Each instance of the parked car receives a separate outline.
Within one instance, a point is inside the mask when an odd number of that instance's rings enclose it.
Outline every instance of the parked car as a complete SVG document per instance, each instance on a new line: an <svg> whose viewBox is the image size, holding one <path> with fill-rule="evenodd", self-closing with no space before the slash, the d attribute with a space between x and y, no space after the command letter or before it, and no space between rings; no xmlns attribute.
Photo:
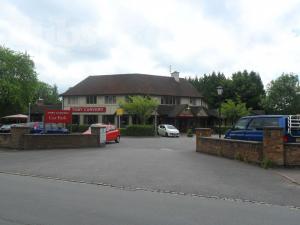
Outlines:
<svg viewBox="0 0 300 225"><path fill-rule="evenodd" d="M5 124L1 126L0 129L0 133L10 133L11 131L11 126L14 124Z"/></svg>
<svg viewBox="0 0 300 225"><path fill-rule="evenodd" d="M166 124L160 124L159 126L158 124L158 129L157 131L158 135L165 136L175 137L179 137L180 133L178 129L172 125Z"/></svg>
<svg viewBox="0 0 300 225"><path fill-rule="evenodd" d="M114 142L119 143L120 141L120 130L115 127L114 125L110 125L100 123L96 124L93 124L88 128L89 129L82 134L89 135L91 134L91 127L100 126L105 126L106 128L106 142L116 141Z"/></svg>
<svg viewBox="0 0 300 225"><path fill-rule="evenodd" d="M31 128L30 132L34 134L68 134L69 132L69 130L60 126L57 125L59 124L51 123L46 123L45 127L45 131L44 128L44 123L42 122L31 122L29 123L25 124Z"/></svg>
<svg viewBox="0 0 300 225"><path fill-rule="evenodd" d="M225 138L228 139L249 140L252 141L263 141L263 128L269 126L282 127L284 132L283 137L284 142L300 142L300 115L289 116L287 115L260 115L258 116L249 116L243 117L239 119L232 129L228 130L225 134Z"/></svg>

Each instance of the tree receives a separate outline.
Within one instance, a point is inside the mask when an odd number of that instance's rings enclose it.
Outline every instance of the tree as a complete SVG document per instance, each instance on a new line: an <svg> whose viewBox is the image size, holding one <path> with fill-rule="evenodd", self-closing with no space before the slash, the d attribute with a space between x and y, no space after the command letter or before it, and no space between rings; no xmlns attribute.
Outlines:
<svg viewBox="0 0 300 225"><path fill-rule="evenodd" d="M149 97L135 96L130 96L128 101L122 101L119 103L121 108L122 108L126 111L131 114L134 114L138 116L142 124L146 124L147 118L148 120L151 116L153 112L157 107L158 105L158 101L154 99Z"/></svg>
<svg viewBox="0 0 300 225"><path fill-rule="evenodd" d="M37 76L34 63L31 59L28 53L16 52L0 45L0 116L1 116L13 113L27 112L26 111L30 102L32 102L35 94L35 90L37 83Z"/></svg>
<svg viewBox="0 0 300 225"><path fill-rule="evenodd" d="M203 97L210 108L218 108L222 99L226 99L231 97L232 94L231 89L230 80L226 78L224 74L223 73L219 73L211 72L213 73L206 75L205 73L202 77L191 79L189 77L189 82L191 82L196 89L203 95ZM221 85L223 87L224 91L222 96L221 97L217 95L217 87Z"/></svg>
<svg viewBox="0 0 300 225"><path fill-rule="evenodd" d="M294 74L283 74L275 80L273 80L268 84L266 97L263 102L264 107L266 112L274 114L295 114L300 113L300 96L296 94L299 92L298 80L298 76Z"/></svg>
<svg viewBox="0 0 300 225"><path fill-rule="evenodd" d="M221 112L223 116L227 119L231 121L232 124L234 124L240 117L245 116L250 114L251 109L246 107L246 104L241 102L240 100L237 102L232 101L234 100L229 99L224 103L222 103L221 108Z"/></svg>
<svg viewBox="0 0 300 225"><path fill-rule="evenodd" d="M242 102L245 102L247 107L250 107L254 109L260 109L262 108L261 104L261 100L265 95L264 87L259 74L255 72L251 71L249 74L246 69L242 72L239 71L239 72L232 74L231 90L235 94L230 98L236 100L234 101L238 101L239 98Z"/></svg>
<svg viewBox="0 0 300 225"><path fill-rule="evenodd" d="M56 104L60 102L59 98L58 89L57 91L57 86L55 85L52 86L46 83L39 81L37 85L35 96L35 98L36 100L40 98L43 99L45 104Z"/></svg>

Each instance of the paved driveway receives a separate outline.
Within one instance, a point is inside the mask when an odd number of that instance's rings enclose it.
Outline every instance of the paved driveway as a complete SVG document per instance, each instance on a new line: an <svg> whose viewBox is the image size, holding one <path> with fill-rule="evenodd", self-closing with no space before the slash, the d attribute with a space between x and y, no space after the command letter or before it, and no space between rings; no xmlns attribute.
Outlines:
<svg viewBox="0 0 300 225"><path fill-rule="evenodd" d="M57 150L29 151L0 151L0 172L17 172L43 176L72 179L77 181L98 182L119 186L178 192L208 196L216 196L220 198L231 198L255 201L260 201L280 205L300 206L300 190L299 186L290 182L277 174L272 170L265 170L255 166L236 161L198 153L195 152L195 138L182 137L178 138L169 138L123 138L119 144L109 144L104 148Z"/></svg>

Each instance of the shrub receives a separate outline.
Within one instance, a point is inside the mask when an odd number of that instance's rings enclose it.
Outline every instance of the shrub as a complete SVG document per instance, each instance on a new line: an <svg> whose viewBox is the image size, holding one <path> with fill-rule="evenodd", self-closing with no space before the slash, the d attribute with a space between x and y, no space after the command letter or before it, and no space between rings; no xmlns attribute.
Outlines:
<svg viewBox="0 0 300 225"><path fill-rule="evenodd" d="M221 134L225 134L226 131L232 128L232 126L222 126L221 129ZM219 134L219 128L220 127L216 126L211 129L213 129L213 133L218 134Z"/></svg>
<svg viewBox="0 0 300 225"><path fill-rule="evenodd" d="M262 162L261 163L261 167L264 167L262 168L267 169L273 167L274 165L273 161L267 158L263 158Z"/></svg>
<svg viewBox="0 0 300 225"><path fill-rule="evenodd" d="M121 128L119 129L120 131L120 135L123 136L127 136L126 130L127 132L126 128Z"/></svg>
<svg viewBox="0 0 300 225"><path fill-rule="evenodd" d="M73 124L69 124L65 127L71 132L75 132L74 133L78 132L81 133L85 131L89 128L89 125L85 125Z"/></svg>
<svg viewBox="0 0 300 225"><path fill-rule="evenodd" d="M123 130L123 134L124 132L126 136L154 136L154 127L151 125L130 125L124 130ZM121 128L123 129L125 128Z"/></svg>
<svg viewBox="0 0 300 225"><path fill-rule="evenodd" d="M187 137L193 137L194 134L193 133L192 129L188 129L187 132Z"/></svg>

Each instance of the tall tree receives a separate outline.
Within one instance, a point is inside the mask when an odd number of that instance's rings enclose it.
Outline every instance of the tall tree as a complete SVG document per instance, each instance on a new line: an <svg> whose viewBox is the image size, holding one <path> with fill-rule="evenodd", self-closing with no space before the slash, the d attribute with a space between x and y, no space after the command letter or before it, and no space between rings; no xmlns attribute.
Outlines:
<svg viewBox="0 0 300 225"><path fill-rule="evenodd" d="M265 109L268 113L279 114L300 114L300 102L299 83L298 76L294 74L283 74L275 80L273 80L268 84L266 97L263 103Z"/></svg>
<svg viewBox="0 0 300 225"><path fill-rule="evenodd" d="M255 72L251 71L249 74L246 69L242 72L239 72L232 74L232 78L231 89L234 94L234 96L230 97L236 101L241 100L241 102L245 102L247 107L249 108L250 107L254 109L260 109L262 108L261 104L261 100L265 95L264 87L259 74Z"/></svg>
<svg viewBox="0 0 300 225"><path fill-rule="evenodd" d="M56 104L60 102L57 87L55 84L52 86L46 83L39 81L37 85L35 96L35 98L36 100L40 98L43 99L45 104Z"/></svg>
<svg viewBox="0 0 300 225"><path fill-rule="evenodd" d="M35 90L37 83L37 76L34 63L30 57L27 53L16 52L0 45L0 114L1 116L13 113L18 113L26 111L30 102L32 102L35 94Z"/></svg>
<svg viewBox="0 0 300 225"><path fill-rule="evenodd" d="M201 77L197 77L193 79L190 79L190 81L193 85L203 96L205 100L210 108L217 108L224 99L230 98L232 92L231 91L231 81L227 79L223 73L219 73L211 72L213 73L207 75L205 74ZM217 88L218 86L222 86L224 90L223 94L222 96L218 96L217 92Z"/></svg>
<svg viewBox="0 0 300 225"><path fill-rule="evenodd" d="M134 114L138 116L142 124L146 124L147 119L149 119L152 114L156 108L157 108L158 104L157 100L154 99L149 97L135 96L129 96L129 101L123 101L119 103L121 108L122 108L126 111L131 114Z"/></svg>

